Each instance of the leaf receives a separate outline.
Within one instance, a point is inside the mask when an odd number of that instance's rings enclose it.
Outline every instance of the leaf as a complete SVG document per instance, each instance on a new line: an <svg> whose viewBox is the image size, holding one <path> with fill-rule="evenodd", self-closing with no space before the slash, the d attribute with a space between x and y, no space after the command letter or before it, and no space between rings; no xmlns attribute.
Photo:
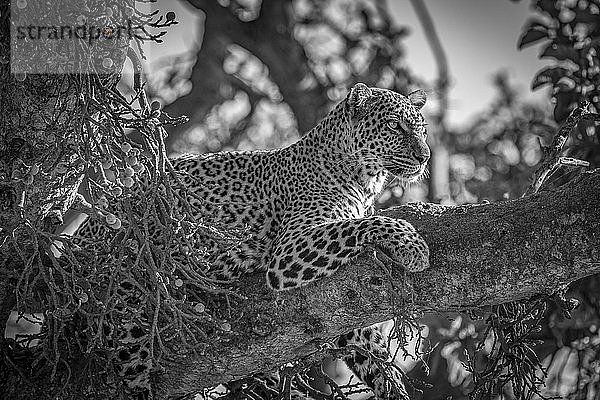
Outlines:
<svg viewBox="0 0 600 400"><path fill-rule="evenodd" d="M539 57L542 58L546 58L551 57L561 61L566 60L571 60L577 63L577 60L579 60L579 52L568 45L562 44L557 44L552 42L543 50Z"/></svg>
<svg viewBox="0 0 600 400"><path fill-rule="evenodd" d="M592 24L594 25L598 23L598 15L596 14L591 13L589 9L582 10L578 8L576 8L572 10L576 13L575 14L574 22L586 24ZM589 28L593 30L593 26Z"/></svg>
<svg viewBox="0 0 600 400"><path fill-rule="evenodd" d="M562 91L555 94L556 103L554 111L554 119L559 123L565 120L573 109L577 106L578 94L570 91L566 92Z"/></svg>
<svg viewBox="0 0 600 400"><path fill-rule="evenodd" d="M534 20L529 22L528 26L524 29L524 33L519 40L518 49L521 49L527 46L529 46L541 40L549 38L548 27L540 22Z"/></svg>
<svg viewBox="0 0 600 400"><path fill-rule="evenodd" d="M553 19L557 19L560 11L560 9L558 5L556 0L537 0L536 4L536 8L541 11L552 17Z"/></svg>
<svg viewBox="0 0 600 400"><path fill-rule="evenodd" d="M572 75L571 71L565 68L561 67L547 67L538 72L534 78L531 87L532 90L535 90L541 86L549 83L556 84L560 78L567 76L568 78Z"/></svg>

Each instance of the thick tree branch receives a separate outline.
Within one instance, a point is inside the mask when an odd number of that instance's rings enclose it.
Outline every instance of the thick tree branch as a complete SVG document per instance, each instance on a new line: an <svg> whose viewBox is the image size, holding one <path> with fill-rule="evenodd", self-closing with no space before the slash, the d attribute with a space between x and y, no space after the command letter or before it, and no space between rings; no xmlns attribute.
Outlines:
<svg viewBox="0 0 600 400"><path fill-rule="evenodd" d="M383 214L391 217L408 219L427 241L431 250L431 269L421 273L407 274L397 267L387 266L391 272L384 272L370 255L365 255L329 278L302 289L276 294L267 290L262 273L247 277L242 282L241 293L249 298L243 304L243 317L232 324L232 332L219 343L217 351L199 356L182 353L177 365L158 378L161 395L190 392L271 368L314 353L325 340L354 328L383 321L393 316L393 304L412 302L419 308L438 311L469 309L527 298L538 293L551 293L561 286L600 271L600 170L583 174L574 181L554 192L543 192L527 198L493 204L457 206L443 206L428 204L414 204L387 210Z"/></svg>
<svg viewBox="0 0 600 400"><path fill-rule="evenodd" d="M318 85L313 88L303 88L301 82L312 73L307 64L307 56L302 46L294 37L290 1L263 2L258 19L246 22L241 20L228 8L220 6L216 1L188 0L191 5L205 13L204 35L190 79L193 85L192 91L168 106L165 110L175 115L183 114L190 117L191 124L170 128L169 140L171 144L183 132L205 117L211 107L220 102L219 88L226 74L222 69L228 46L235 44L244 48L261 60L269 69L269 76L278 87L284 100L291 108L297 118L299 131L303 133L312 128L325 113L327 101L326 88Z"/></svg>

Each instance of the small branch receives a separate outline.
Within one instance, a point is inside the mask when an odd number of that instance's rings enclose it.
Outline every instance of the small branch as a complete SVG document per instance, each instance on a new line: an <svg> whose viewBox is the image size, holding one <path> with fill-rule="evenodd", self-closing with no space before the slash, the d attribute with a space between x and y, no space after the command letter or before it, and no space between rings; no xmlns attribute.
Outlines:
<svg viewBox="0 0 600 400"><path fill-rule="evenodd" d="M591 119L598 114L586 113L589 102L584 104L574 109L565 122L554 137L550 146L542 146L543 158L538 168L534 174L533 181L522 196L524 197L537 193L545 181L562 165L569 166L581 166L586 167L590 164L585 161L567 157L560 157L563 149L572 130L582 118Z"/></svg>
<svg viewBox="0 0 600 400"><path fill-rule="evenodd" d="M581 117L581 119L586 120L596 121L600 121L600 114L596 113L584 113Z"/></svg>

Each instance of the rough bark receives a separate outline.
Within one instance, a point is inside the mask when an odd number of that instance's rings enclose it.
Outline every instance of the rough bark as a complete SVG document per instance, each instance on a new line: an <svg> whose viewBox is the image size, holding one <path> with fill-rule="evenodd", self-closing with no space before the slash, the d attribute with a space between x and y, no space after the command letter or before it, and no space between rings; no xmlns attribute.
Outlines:
<svg viewBox="0 0 600 400"><path fill-rule="evenodd" d="M242 281L242 294L248 297L243 306L244 318L232 324L232 334L218 345L218 352L201 356L184 355L177 365L159 378L161 393L189 392L265 370L311 354L327 339L354 328L387 320L393 316L392 303L411 302L420 309L439 311L472 309L527 298L539 293L550 293L575 280L600 272L600 170L580 175L576 180L554 192L543 192L527 198L492 204L456 206L443 206L419 203L385 210L382 215L409 220L427 241L431 251L431 268L425 272L410 274L388 265L391 275L382 270L370 255L365 255L328 278L302 289L276 294L266 288L261 274L250 276Z"/></svg>

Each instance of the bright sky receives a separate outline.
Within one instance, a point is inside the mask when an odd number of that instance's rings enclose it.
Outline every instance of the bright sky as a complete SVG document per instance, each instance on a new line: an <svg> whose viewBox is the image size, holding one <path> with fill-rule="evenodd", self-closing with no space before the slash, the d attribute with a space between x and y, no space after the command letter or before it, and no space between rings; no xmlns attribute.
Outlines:
<svg viewBox="0 0 600 400"><path fill-rule="evenodd" d="M461 125L485 109L494 96L491 80L494 73L503 69L509 72L512 83L516 84L525 98L534 98L541 102L547 102L542 91L530 92L530 83L536 71L546 65L537 59L538 49L534 47L519 51L516 47L522 27L531 13L529 0L522 0L516 3L508 0L425 0L447 55L452 82L448 117L450 125ZM392 16L398 25L409 27L411 32L404 42L406 50L406 61L413 73L431 83L436 75L436 67L433 56L417 18L408 0L388 0ZM195 45L201 33L203 15L184 1L161 1L160 6L176 12L180 24L169 31L163 43L149 52L149 61L172 54L179 54Z"/></svg>
<svg viewBox="0 0 600 400"><path fill-rule="evenodd" d="M548 103L542 90L531 93L530 85L535 73L546 64L536 58L540 49L533 47L518 51L517 44L523 25L531 14L530 6L531 1L525 0L515 3L508 0L427 0L425 3L430 13L447 56L452 82L448 117L451 125L460 124L475 116L487 106L494 95L491 79L494 73L503 69L508 71L512 82L518 87L525 97ZM410 26L411 32L405 41L406 51L406 61L412 71L419 76L431 82L435 79L437 70L432 53L426 41L423 30L408 0L388 0L391 12L397 24Z"/></svg>

